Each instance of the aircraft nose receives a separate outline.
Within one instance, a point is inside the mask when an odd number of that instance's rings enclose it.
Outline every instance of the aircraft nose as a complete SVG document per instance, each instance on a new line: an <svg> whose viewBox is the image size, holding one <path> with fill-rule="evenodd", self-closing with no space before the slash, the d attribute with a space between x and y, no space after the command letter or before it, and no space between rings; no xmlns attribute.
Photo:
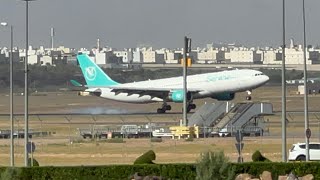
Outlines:
<svg viewBox="0 0 320 180"><path fill-rule="evenodd" d="M269 81L269 77L266 75L264 75L264 82L268 82Z"/></svg>

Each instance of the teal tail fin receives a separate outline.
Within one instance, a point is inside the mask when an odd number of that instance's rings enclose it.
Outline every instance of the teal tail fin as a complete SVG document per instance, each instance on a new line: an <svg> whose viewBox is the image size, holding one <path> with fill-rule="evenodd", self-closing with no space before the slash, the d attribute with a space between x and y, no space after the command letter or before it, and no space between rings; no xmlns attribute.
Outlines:
<svg viewBox="0 0 320 180"><path fill-rule="evenodd" d="M88 87L100 86L110 86L119 84L119 83L113 80L96 64L90 59L88 55L84 54L79 54L78 56L77 54L77 59L80 65L80 66Z"/></svg>

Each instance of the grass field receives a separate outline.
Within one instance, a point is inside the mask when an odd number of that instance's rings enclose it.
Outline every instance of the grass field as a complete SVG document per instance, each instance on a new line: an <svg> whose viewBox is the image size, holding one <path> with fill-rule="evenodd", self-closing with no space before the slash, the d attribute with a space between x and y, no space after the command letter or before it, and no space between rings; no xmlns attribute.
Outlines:
<svg viewBox="0 0 320 180"><path fill-rule="evenodd" d="M30 116L30 129L41 131L46 131L55 132L51 136L45 137L35 137L33 140L37 146L34 156L42 165L91 165L114 164L131 164L140 154L152 148L157 154L157 163L174 162L195 162L201 153L208 150L218 151L223 150L231 161L236 161L238 155L236 151L234 137L222 138L206 138L196 139L192 142L188 142L184 140L178 140L166 139L160 143L151 142L150 139L126 139L124 143L110 143L103 141L97 141L83 140L78 133L78 128L86 128L96 123L98 124L119 123L119 124L128 123L167 122L178 123L182 115L180 114L168 114L170 115L107 116L108 115L100 116ZM86 113L99 112L105 113L124 112L154 112L161 104L129 104L111 101L94 97L82 97L70 92L60 93L49 93L42 96L30 96L29 101L29 113L77 113L82 112ZM266 117L270 123L268 124L269 132L266 136L260 137L244 137L244 143L243 156L245 161L251 161L251 154L256 150L260 150L265 156L274 161L281 161L281 114ZM287 129L287 147L290 148L293 143L304 141L304 119L303 114L294 114L288 114L289 123ZM264 86L253 92L253 100L272 103L275 111L281 111L281 87L271 86ZM287 111L303 111L303 96L294 94L295 88L288 88ZM4 139L0 139L0 165L9 165L9 150L10 152L9 140ZM312 141L320 141L320 123L319 116L314 114L310 114L310 125L312 132ZM15 140L15 155L17 165L23 165L23 139ZM9 97L5 94L0 95L0 113L9 114ZM24 110L24 100L23 96L14 96L14 112L23 114ZM318 104L320 96L315 95L311 95L309 99L309 110L319 112L320 108ZM0 116L0 129L9 129L9 117ZM24 124L24 116L17 116L15 119L15 128L22 129ZM204 103L216 102L212 99L195 100L199 108ZM233 102L241 102L245 100L246 93L240 93ZM177 112L181 111L181 104L173 104L173 112Z"/></svg>

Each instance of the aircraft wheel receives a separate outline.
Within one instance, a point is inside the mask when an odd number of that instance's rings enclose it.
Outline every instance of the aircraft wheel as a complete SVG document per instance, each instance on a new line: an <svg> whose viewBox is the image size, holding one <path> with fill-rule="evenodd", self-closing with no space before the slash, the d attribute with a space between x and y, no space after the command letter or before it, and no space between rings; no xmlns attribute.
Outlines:
<svg viewBox="0 0 320 180"><path fill-rule="evenodd" d="M195 104L191 104L188 106L192 109L196 109L196 105Z"/></svg>
<svg viewBox="0 0 320 180"><path fill-rule="evenodd" d="M165 108L167 110L171 110L173 108L169 105L166 105Z"/></svg>
<svg viewBox="0 0 320 180"><path fill-rule="evenodd" d="M249 101L253 98L251 96L247 96L246 99L247 100Z"/></svg>
<svg viewBox="0 0 320 180"><path fill-rule="evenodd" d="M192 108L191 109L189 105L187 108L187 113L189 113L190 112Z"/></svg>
<svg viewBox="0 0 320 180"><path fill-rule="evenodd" d="M157 111L157 113L162 114L160 113L165 113L165 110L161 108L158 108Z"/></svg>

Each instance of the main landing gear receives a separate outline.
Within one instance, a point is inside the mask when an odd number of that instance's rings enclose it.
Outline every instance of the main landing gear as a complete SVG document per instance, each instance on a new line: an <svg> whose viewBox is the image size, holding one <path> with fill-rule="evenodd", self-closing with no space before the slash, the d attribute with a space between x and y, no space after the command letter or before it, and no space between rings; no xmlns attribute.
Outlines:
<svg viewBox="0 0 320 180"><path fill-rule="evenodd" d="M188 102L187 109L187 113L189 113L192 109L196 109L196 105L192 103L189 104Z"/></svg>
<svg viewBox="0 0 320 180"><path fill-rule="evenodd" d="M251 90L247 90L246 92L248 93L248 96L246 96L246 100L250 101L252 98L251 96L252 92Z"/></svg>
<svg viewBox="0 0 320 180"><path fill-rule="evenodd" d="M188 102L187 105L187 113L189 113L192 109L196 109L196 104L191 103L193 102ZM183 111L183 106L182 108L182 113Z"/></svg>
<svg viewBox="0 0 320 180"><path fill-rule="evenodd" d="M166 104L165 102L160 109L159 107L157 110L157 113L164 113L168 110L171 110L171 106Z"/></svg>
<svg viewBox="0 0 320 180"><path fill-rule="evenodd" d="M165 102L160 109L159 107L157 110L157 113L161 114L162 113L166 113L167 109L169 111L172 109L170 105L167 105ZM188 102L187 110L188 114L192 109L196 109L196 105L192 103L189 104Z"/></svg>

